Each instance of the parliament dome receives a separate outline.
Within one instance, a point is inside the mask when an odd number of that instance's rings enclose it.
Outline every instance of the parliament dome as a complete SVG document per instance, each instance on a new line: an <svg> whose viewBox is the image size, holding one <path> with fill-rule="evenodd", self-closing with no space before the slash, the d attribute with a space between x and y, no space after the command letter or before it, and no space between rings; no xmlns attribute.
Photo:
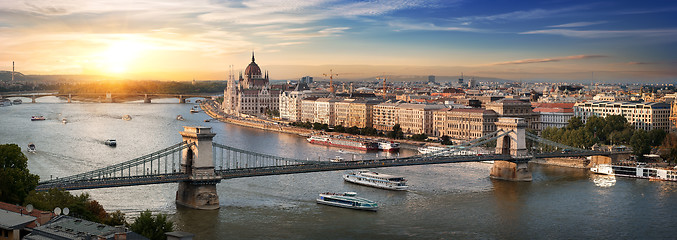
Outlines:
<svg viewBox="0 0 677 240"><path fill-rule="evenodd" d="M252 61L246 68L244 74L248 76L261 76L261 70L259 66L255 63L254 53L252 51Z"/></svg>

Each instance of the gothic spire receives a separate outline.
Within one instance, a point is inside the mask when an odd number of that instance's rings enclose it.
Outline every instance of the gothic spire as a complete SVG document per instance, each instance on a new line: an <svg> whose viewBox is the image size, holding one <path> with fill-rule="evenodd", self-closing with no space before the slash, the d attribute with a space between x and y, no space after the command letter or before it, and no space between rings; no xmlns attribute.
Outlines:
<svg viewBox="0 0 677 240"><path fill-rule="evenodd" d="M252 62L255 62L254 53L254 51L252 51Z"/></svg>

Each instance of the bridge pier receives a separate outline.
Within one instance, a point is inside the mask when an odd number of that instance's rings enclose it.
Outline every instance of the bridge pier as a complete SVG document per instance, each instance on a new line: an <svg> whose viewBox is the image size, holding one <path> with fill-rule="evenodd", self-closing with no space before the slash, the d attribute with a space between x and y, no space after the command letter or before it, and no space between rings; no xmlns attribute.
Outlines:
<svg viewBox="0 0 677 240"><path fill-rule="evenodd" d="M186 98L181 95L179 95L179 102L182 103L186 103Z"/></svg>
<svg viewBox="0 0 677 240"><path fill-rule="evenodd" d="M508 134L502 137L498 138L495 150L497 154L510 155L516 158L521 158L528 155L526 147L526 128L527 124L523 118L516 118L500 117L496 123L495 123L499 131L498 135L508 132ZM490 174L491 178L512 181L532 181L532 175L528 168L528 162L494 161Z"/></svg>
<svg viewBox="0 0 677 240"><path fill-rule="evenodd" d="M184 131L180 132L184 141L188 144L194 144L183 150L183 157L181 161L181 171L190 176L188 180L179 182L179 187L176 194L176 204L196 209L211 210L220 208L218 195L216 189L216 184L222 179L214 172L214 165L212 157L212 140L215 135L209 127L194 127L184 126Z"/></svg>
<svg viewBox="0 0 677 240"><path fill-rule="evenodd" d="M151 98L148 97L148 94L145 94L144 97L144 103L151 103Z"/></svg>
<svg viewBox="0 0 677 240"><path fill-rule="evenodd" d="M106 93L106 97L105 102L108 103L113 103L114 101L112 97L112 94L110 93Z"/></svg>
<svg viewBox="0 0 677 240"><path fill-rule="evenodd" d="M32 103L36 103L36 100L38 98L34 95L31 96L31 101Z"/></svg>
<svg viewBox="0 0 677 240"><path fill-rule="evenodd" d="M72 95L70 94L68 94L67 102L70 103L71 103L72 99Z"/></svg>

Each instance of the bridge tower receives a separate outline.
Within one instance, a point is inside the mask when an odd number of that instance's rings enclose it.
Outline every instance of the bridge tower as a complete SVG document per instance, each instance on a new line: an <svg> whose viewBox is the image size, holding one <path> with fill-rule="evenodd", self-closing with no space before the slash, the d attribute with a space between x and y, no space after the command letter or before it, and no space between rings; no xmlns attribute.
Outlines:
<svg viewBox="0 0 677 240"><path fill-rule="evenodd" d="M215 135L209 127L198 127L184 126L184 131L180 132L184 141L189 144L194 143L192 146L183 150L180 170L189 176L189 180L179 182L179 186L176 195L176 204L197 209L211 210L219 208L219 200L216 189L216 184L222 179L215 174L212 156L212 140Z"/></svg>
<svg viewBox="0 0 677 240"><path fill-rule="evenodd" d="M106 94L105 102L108 103L113 103L114 101L112 97L112 93L108 92Z"/></svg>
<svg viewBox="0 0 677 240"><path fill-rule="evenodd" d="M144 103L151 103L151 99L149 96L148 98L148 94L144 94Z"/></svg>
<svg viewBox="0 0 677 240"><path fill-rule="evenodd" d="M508 134L497 139L496 150L496 154L510 155L516 159L522 159L528 156L526 145L526 128L527 124L524 118L520 118L500 117L496 123L497 129L499 130L498 135L508 132ZM528 161L519 161L515 162L505 161L495 161L491 170L491 178L513 181L532 181L532 175L528 168Z"/></svg>

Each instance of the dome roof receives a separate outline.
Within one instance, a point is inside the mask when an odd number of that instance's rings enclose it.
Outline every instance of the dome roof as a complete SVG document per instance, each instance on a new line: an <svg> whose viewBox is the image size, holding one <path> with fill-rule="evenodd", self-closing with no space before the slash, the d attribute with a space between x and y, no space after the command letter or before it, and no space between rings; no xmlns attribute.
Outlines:
<svg viewBox="0 0 677 240"><path fill-rule="evenodd" d="M250 76L261 76L261 70L257 64L255 62L254 54L252 51L252 61L247 67L245 70L245 75Z"/></svg>

